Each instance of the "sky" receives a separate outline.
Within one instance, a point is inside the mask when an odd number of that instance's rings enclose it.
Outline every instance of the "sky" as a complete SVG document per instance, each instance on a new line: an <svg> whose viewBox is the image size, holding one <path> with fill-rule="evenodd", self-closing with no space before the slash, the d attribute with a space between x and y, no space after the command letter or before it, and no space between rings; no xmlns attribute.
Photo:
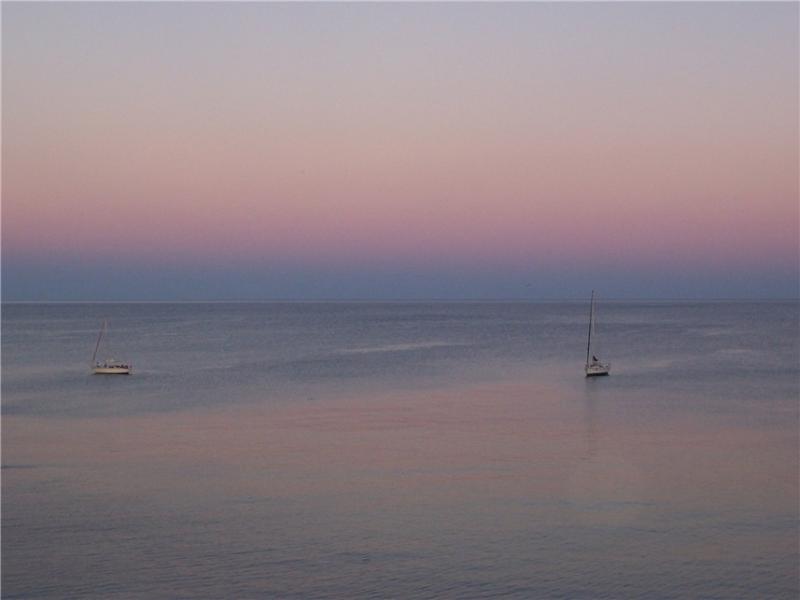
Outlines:
<svg viewBox="0 0 800 600"><path fill-rule="evenodd" d="M587 297L592 288L609 298L798 298L799 246L798 3L104 3L2 3L2 300L550 299Z"/></svg>

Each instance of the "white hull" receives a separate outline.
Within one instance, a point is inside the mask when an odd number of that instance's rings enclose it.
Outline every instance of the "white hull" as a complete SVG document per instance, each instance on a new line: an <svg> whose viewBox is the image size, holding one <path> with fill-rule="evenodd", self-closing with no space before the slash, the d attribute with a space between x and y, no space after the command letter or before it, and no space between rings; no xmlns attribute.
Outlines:
<svg viewBox="0 0 800 600"><path fill-rule="evenodd" d="M586 377L598 376L602 376L609 375L610 371L610 365L596 364L592 365L586 365L585 370Z"/></svg>
<svg viewBox="0 0 800 600"><path fill-rule="evenodd" d="M114 366L98 366L93 368L93 374L116 374L127 375L131 374L132 370L130 367Z"/></svg>

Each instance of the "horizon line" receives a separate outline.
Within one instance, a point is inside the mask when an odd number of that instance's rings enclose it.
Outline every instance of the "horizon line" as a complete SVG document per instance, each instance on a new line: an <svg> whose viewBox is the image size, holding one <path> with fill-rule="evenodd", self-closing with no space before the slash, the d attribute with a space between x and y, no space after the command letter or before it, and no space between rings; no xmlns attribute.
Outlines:
<svg viewBox="0 0 800 600"><path fill-rule="evenodd" d="M226 304L262 304L285 303L368 303L375 304L382 303L391 304L404 303L408 304L417 303L537 303L588 302L589 298L568 297L552 298L433 298L402 298L388 299L352 298L322 298L318 299L300 298L252 299L135 299L109 300L88 299L72 300L8 300L0 299L0 304ZM707 297L703 298L689 297L600 297L602 302L620 303L633 302L743 302L800 302L800 296L792 297Z"/></svg>

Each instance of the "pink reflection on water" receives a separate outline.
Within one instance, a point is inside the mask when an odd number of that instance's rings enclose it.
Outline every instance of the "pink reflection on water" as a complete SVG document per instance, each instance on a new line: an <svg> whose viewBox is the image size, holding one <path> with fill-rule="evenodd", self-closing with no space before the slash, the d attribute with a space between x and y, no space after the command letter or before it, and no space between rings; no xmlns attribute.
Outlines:
<svg viewBox="0 0 800 600"><path fill-rule="evenodd" d="M4 463L41 465L81 473L64 484L76 492L96 492L130 498L298 497L310 495L398 506L426 502L443 506L469 504L490 506L522 500L556 505L555 518L610 525L651 519L662 511L686 510L791 512L797 507L797 462L788 459L797 443L793 430L725 424L724 420L694 415L625 420L591 396L523 383L404 392L385 391L367 395L249 406L236 406L132 417L56 420L15 417L4 418Z"/></svg>

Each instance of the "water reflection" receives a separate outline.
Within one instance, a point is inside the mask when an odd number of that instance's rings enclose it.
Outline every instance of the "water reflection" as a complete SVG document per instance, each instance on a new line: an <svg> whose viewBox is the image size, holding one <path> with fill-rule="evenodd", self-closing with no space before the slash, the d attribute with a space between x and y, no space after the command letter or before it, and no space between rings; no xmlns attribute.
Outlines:
<svg viewBox="0 0 800 600"><path fill-rule="evenodd" d="M727 335L693 336L688 346L678 322L738 319L738 307L704 312L657 308L672 316L669 327L657 327L649 314L638 320L650 328L647 345L635 346L641 325L629 325L645 309L612 307L608 343L623 339L613 354L620 367L608 380L585 380L573 352L581 343L584 317L570 306L440 307L127 307L117 320L131 334L133 355L149 356L138 376L124 382L87 377L80 322L95 324L94 308L66 307L70 335L36 338L45 310L34 306L22 322L4 320L3 423L3 553L3 592L10 597L479 597L796 597L797 576L798 441L795 367L783 324L736 339L744 346L777 346L769 371L749 371L745 377L718 368L733 370L741 353L716 353ZM680 376L648 369L652 337L661 336L660 353L692 363ZM40 356L80 356L72 375L68 365L30 370ZM179 374L158 370L163 364L180 364Z"/></svg>
<svg viewBox="0 0 800 600"><path fill-rule="evenodd" d="M596 405L598 401L595 391L594 381L588 378L583 399L583 411L584 421L585 459L590 461L597 455L598 441L595 420L596 422Z"/></svg>

